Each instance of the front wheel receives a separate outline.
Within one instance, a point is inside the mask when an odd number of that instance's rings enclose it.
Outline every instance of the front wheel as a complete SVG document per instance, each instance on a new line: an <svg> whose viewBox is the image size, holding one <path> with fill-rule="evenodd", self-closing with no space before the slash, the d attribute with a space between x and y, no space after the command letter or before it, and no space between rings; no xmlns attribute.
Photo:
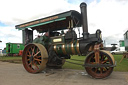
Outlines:
<svg viewBox="0 0 128 85"><path fill-rule="evenodd" d="M104 78L108 76L112 73L113 69L113 67L85 67L87 73L91 76L95 78ZM114 57L111 55L113 54L111 54L107 51L101 50L99 53L99 60L100 58L99 64L109 64L113 65L115 61L114 62ZM95 53L93 52L91 52L87 57L85 61L85 64L90 64L95 65L96 64L95 61Z"/></svg>

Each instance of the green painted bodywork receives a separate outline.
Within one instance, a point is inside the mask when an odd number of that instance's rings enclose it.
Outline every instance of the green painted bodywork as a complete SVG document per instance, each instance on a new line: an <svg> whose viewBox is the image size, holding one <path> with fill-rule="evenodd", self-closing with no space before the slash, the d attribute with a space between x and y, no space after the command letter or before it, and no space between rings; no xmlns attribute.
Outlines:
<svg viewBox="0 0 128 85"><path fill-rule="evenodd" d="M62 45L60 44L58 44L57 47L59 49L56 50L57 54L62 54L63 53L62 49Z"/></svg>
<svg viewBox="0 0 128 85"><path fill-rule="evenodd" d="M67 54L72 54L71 48L71 44L65 44L65 50ZM59 54L63 54L64 53L60 53L56 52Z"/></svg>
<svg viewBox="0 0 128 85"><path fill-rule="evenodd" d="M77 47L76 49L77 45L77 40L73 42L76 43L74 45L74 49L76 54L80 54L77 52Z"/></svg>
<svg viewBox="0 0 128 85"><path fill-rule="evenodd" d="M43 47L44 45L47 50L48 48L51 43L51 39L49 37L45 36L41 36L36 38L33 40L33 43L38 43L43 45Z"/></svg>
<svg viewBox="0 0 128 85"><path fill-rule="evenodd" d="M15 54L19 53L19 51L24 49L24 45L20 43L6 43L6 53L9 54L7 53L11 54Z"/></svg>

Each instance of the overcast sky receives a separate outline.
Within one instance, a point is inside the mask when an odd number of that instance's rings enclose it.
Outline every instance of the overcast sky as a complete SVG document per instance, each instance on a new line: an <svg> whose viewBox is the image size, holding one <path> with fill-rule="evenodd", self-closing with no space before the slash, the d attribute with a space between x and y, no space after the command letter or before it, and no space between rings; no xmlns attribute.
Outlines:
<svg viewBox="0 0 128 85"><path fill-rule="evenodd" d="M15 25L17 25L26 22L41 18L45 17L59 13L71 10L75 10L79 12L80 12L80 10L79 6L81 2L83 2L87 3L88 21L89 34L94 33L95 33L96 30L99 29L102 31L102 36L104 40L105 40L107 45L109 45L113 43L119 43L119 40L123 40L124 38L123 34L128 30L128 0L0 0L0 41L1 39L2 43L0 43L0 50L1 48L3 49L6 45L4 44L8 42L17 43L22 43L22 32L15 29Z"/></svg>

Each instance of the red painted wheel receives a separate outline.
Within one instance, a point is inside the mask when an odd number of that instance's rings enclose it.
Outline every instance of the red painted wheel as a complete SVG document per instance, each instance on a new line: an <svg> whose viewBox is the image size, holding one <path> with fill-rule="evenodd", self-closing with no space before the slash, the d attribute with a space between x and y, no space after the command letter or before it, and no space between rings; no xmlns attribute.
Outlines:
<svg viewBox="0 0 128 85"><path fill-rule="evenodd" d="M35 44L30 44L25 47L23 52L22 59L23 65L26 70L31 73L36 73L40 72L45 69L47 61L48 61L48 56L47 51L44 46L40 44L37 44L33 43Z"/></svg>
<svg viewBox="0 0 128 85"><path fill-rule="evenodd" d="M91 76L95 78L104 78L108 76L112 73L113 69L113 67L85 67L87 73ZM100 59L100 64L112 64L113 65L115 61L114 62L114 57L107 51L100 51L100 57L99 55ZM85 61L86 64L96 64L95 61L95 53L93 52L91 52L87 57Z"/></svg>

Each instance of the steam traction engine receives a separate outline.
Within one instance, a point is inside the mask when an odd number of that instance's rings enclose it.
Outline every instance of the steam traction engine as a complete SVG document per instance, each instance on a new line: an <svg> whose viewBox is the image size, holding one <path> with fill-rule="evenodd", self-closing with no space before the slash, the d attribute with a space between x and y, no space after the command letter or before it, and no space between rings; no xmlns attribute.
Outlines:
<svg viewBox="0 0 128 85"><path fill-rule="evenodd" d="M73 10L62 13L48 17L29 22L22 24L16 26L16 29L22 30L23 34L23 43L25 44L25 48L23 52L22 59L24 67L28 72L32 73L36 73L40 72L46 68L47 67L63 67L61 66L65 63L65 59L69 59L71 58L70 55L81 55L85 56L86 54L86 58L84 64L85 65L83 65L89 75L95 78L104 78L110 75L112 72L115 65L115 61L113 56L107 51L103 50L103 47L101 35L101 31L99 30L97 30L95 34L89 34L88 31L87 16L87 12L86 3L81 3L80 7L81 9L81 14L78 12ZM82 37L77 38L77 35L73 28L81 27L82 25L83 30ZM39 36L33 40L33 30L37 30L37 32L44 34L41 36ZM66 33L63 32L67 29Z"/></svg>

